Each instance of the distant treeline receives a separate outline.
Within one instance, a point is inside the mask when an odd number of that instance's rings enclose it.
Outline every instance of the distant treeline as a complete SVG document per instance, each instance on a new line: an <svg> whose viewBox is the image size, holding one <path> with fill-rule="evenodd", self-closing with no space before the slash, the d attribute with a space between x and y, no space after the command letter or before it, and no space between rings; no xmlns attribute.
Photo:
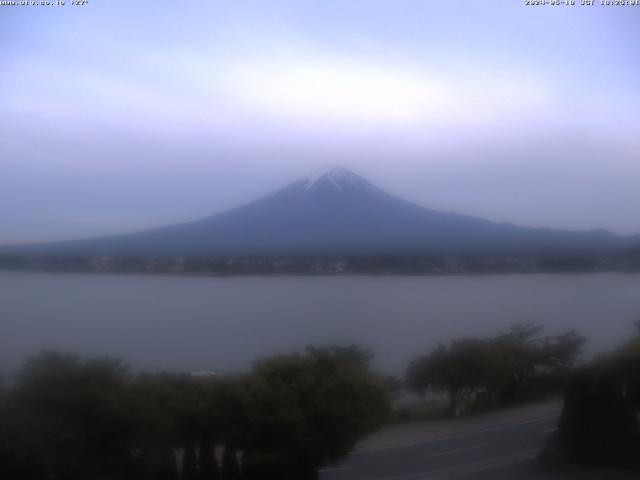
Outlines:
<svg viewBox="0 0 640 480"><path fill-rule="evenodd" d="M449 400L450 414L459 415L465 412L509 404L551 394L561 394L567 377L580 357L585 339L573 330L554 336L542 335L543 327L532 323L521 323L490 337L462 337L440 344L430 352L415 359L409 365L406 376L406 385L418 392L437 391L445 393Z"/></svg>
<svg viewBox="0 0 640 480"><path fill-rule="evenodd" d="M391 394L406 386L422 393L442 393L448 398L450 414L455 415L522 402L567 391L560 426L545 448L545 457L553 463L640 467L640 323L637 336L619 349L576 369L585 339L574 331L548 336L537 324L522 323L489 337L462 337L440 344L414 359L408 367L405 380L383 378L370 369L371 354L357 346L308 347L304 352L269 357L256 363L250 372L233 376L208 371L189 374L132 374L122 361L106 358L85 358L47 351L29 359L15 376L0 383L0 478L27 480L248 480L317 480L319 467L337 462L349 453L360 438L384 424L392 410Z"/></svg>
<svg viewBox="0 0 640 480"><path fill-rule="evenodd" d="M392 394L408 386L419 391L445 392L449 399L451 414L458 415L479 406L494 407L533 398L532 392L558 393L579 355L584 339L572 331L558 336L542 336L540 326L521 323L493 337L454 339L413 360L408 369L406 381L382 377L370 369L371 354L357 346L308 347L304 352L270 357L256 363L250 373L226 376L213 371L188 374L132 374L122 361L106 358L86 358L47 351L29 359L14 377L0 384L0 477L25 480L69 480L226 480L315 479L321 466L337 462L351 451L358 440L390 419Z"/></svg>
<svg viewBox="0 0 640 480"><path fill-rule="evenodd" d="M380 425L386 417L389 405L386 385L368 367L370 355L357 346L310 348L302 354L280 355L258 362L249 374L236 376L222 376L203 372L197 375L146 374L132 375L121 361L104 358L84 360L72 355L44 353L28 360L15 379L0 389L0 478L15 480L160 480L315 479L319 466L339 460L353 448L357 440Z"/></svg>
<svg viewBox="0 0 640 480"><path fill-rule="evenodd" d="M640 249L617 254L551 253L524 255L466 255L458 256L402 255L302 256L244 256L201 258L179 257L142 257L78 256L38 256L0 255L0 270L27 270L61 272L165 273L181 273L199 275L267 275L274 274L307 275L374 274L414 274L428 275L451 274L599 272L614 271L640 272Z"/></svg>

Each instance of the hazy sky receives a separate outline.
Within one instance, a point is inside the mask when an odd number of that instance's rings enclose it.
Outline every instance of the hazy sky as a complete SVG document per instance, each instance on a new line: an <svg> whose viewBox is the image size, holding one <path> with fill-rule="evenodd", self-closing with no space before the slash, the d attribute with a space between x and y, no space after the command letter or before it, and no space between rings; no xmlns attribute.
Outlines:
<svg viewBox="0 0 640 480"><path fill-rule="evenodd" d="M597 226L624 233L640 232L640 52L640 7L524 6L523 0L456 1L304 1L141 1L91 0L87 6L77 7L0 6L0 143L0 243L71 238L128 231L204 216L248 201L322 166L337 163L362 174L382 188L423 205L527 225L589 229Z"/></svg>

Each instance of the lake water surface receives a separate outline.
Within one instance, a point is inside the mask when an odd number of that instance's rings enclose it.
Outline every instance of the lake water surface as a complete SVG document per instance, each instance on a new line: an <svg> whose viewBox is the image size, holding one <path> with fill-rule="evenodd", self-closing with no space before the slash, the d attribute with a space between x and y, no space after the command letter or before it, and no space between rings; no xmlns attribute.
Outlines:
<svg viewBox="0 0 640 480"><path fill-rule="evenodd" d="M0 272L0 372L13 370L28 356L43 348L122 357L134 368L150 369L235 371L248 368L251 362L264 355L301 348L308 344L358 343L374 351L376 366L386 372L400 374L413 356L448 338L465 335L488 335L517 321L534 321L546 325L549 334L572 328L587 336L591 353L614 346L634 332L632 321L640 318L640 274L458 276L234 277L223 278L168 276L22 273Z"/></svg>

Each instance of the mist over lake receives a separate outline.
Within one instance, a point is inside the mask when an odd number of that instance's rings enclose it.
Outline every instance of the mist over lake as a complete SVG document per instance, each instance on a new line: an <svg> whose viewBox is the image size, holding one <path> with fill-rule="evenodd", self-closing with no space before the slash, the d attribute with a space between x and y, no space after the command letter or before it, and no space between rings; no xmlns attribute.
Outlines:
<svg viewBox="0 0 640 480"><path fill-rule="evenodd" d="M632 321L640 318L640 276L624 274L455 276L239 277L220 278L165 276L21 273L1 272L0 277L0 316L3 326L0 341L0 372L13 371L25 358L41 349L55 349L83 354L121 356L135 369L188 371L205 370L225 372L244 370L260 356L300 349L309 344L358 343L375 352L375 365L384 372L401 374L411 358L442 340L465 335L490 335L514 322L531 321L542 323L550 335L573 327L588 338L588 349L591 354L616 345L634 332Z"/></svg>

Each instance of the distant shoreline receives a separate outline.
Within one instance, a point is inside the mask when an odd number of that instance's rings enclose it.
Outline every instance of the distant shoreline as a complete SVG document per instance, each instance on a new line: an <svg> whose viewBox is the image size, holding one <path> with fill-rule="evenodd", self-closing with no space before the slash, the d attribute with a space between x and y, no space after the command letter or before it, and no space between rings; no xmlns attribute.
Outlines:
<svg viewBox="0 0 640 480"><path fill-rule="evenodd" d="M170 272L161 273L157 272L113 272L79 271L28 270L22 270L0 269L0 274L25 273L59 275L129 276L168 278L210 278L214 279L233 278L327 278L382 277L409 277L414 278L419 277L440 278L463 277L518 276L554 275L561 276L614 274L629 275L639 275L640 271L627 271L617 270L590 272L569 271L565 272L547 272L543 271L533 272L496 272L474 273L444 273L440 274L418 273L386 273L382 272L374 273L300 273L296 274L286 273L253 273L219 274L190 273Z"/></svg>
<svg viewBox="0 0 640 480"><path fill-rule="evenodd" d="M94 257L69 257L31 258L0 256L0 272L26 272L55 274L78 273L180 277L228 278L233 277L348 277L367 276L386 277L391 276L434 277L543 274L586 274L609 273L634 274L640 273L640 261L624 256L599 257L575 256L436 257L422 257L412 258L385 256L350 259L276 258L235 258L204 260L185 259L181 257L174 259L157 259Z"/></svg>

